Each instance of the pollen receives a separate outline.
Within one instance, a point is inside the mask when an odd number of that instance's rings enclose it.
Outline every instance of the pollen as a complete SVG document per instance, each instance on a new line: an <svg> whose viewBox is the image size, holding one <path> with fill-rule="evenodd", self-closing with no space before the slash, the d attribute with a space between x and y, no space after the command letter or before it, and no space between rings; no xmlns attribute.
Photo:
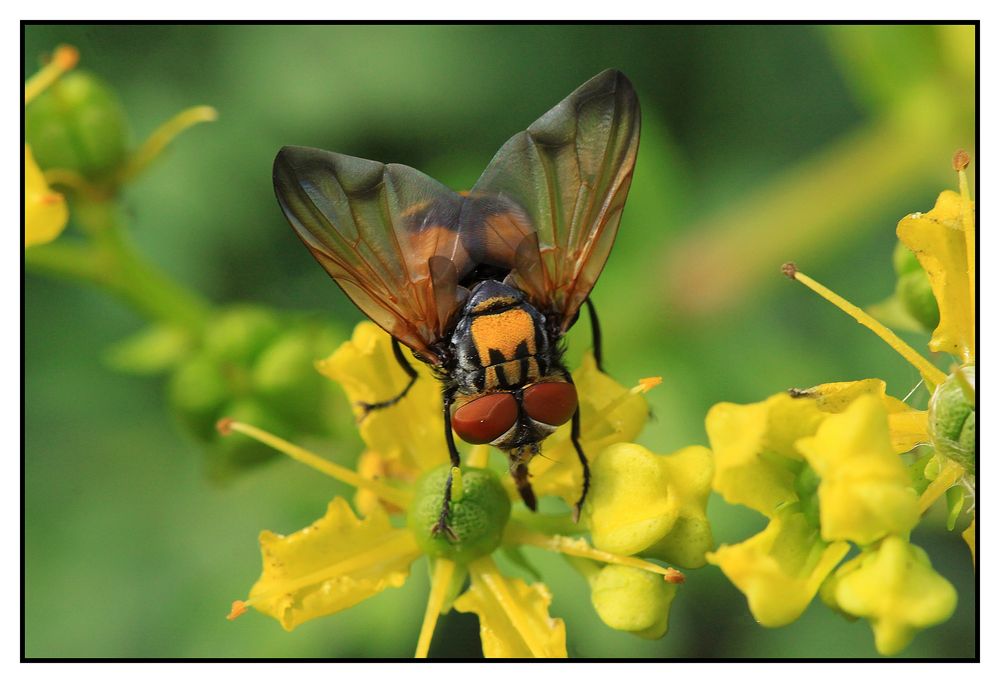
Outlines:
<svg viewBox="0 0 1000 683"><path fill-rule="evenodd" d="M638 381L638 385L641 393L645 393L658 386L662 383L663 379L659 376L640 378Z"/></svg>
<svg viewBox="0 0 1000 683"><path fill-rule="evenodd" d="M235 600L232 604L231 610L227 616L226 619L232 621L247 612L248 603L242 600Z"/></svg>

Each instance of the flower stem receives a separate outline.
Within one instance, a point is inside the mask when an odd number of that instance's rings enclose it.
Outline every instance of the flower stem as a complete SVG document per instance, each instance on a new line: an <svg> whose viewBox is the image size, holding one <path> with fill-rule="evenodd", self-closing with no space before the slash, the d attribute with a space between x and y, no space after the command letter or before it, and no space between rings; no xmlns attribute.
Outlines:
<svg viewBox="0 0 1000 683"><path fill-rule="evenodd" d="M218 423L218 430L224 435L232 431L238 432L267 445L299 462L330 476L337 480L357 488L371 491L384 501L405 509L412 503L411 493L362 476L352 470L332 462L266 431L252 425L225 418Z"/></svg>
<svg viewBox="0 0 1000 683"><path fill-rule="evenodd" d="M25 251L25 267L51 275L88 282L103 288L125 302L147 318L180 326L192 332L199 332L210 312L210 305L199 295L176 282L139 254L127 235L119 207L110 199L89 200L79 195L73 206L73 214L81 229L88 235L90 244L86 247L60 243L45 245Z"/></svg>
<svg viewBox="0 0 1000 683"><path fill-rule="evenodd" d="M455 563L451 560L444 558L437 558L434 563L434 569L431 581L431 588L414 658L421 659L427 658L430 645L437 621L444 605L455 570Z"/></svg>
<svg viewBox="0 0 1000 683"><path fill-rule="evenodd" d="M942 458L945 462L937 476L928 486L921 495L919 501L919 509L921 514L925 512L942 496L956 483L960 480L964 473L964 469L952 459Z"/></svg>
<svg viewBox="0 0 1000 683"><path fill-rule="evenodd" d="M918 370L931 391L946 380L946 375L908 345L894 333L871 316L802 272L793 263L787 263L782 266L782 270L786 276L804 285L852 317L860 324L871 330Z"/></svg>
<svg viewBox="0 0 1000 683"><path fill-rule="evenodd" d="M217 111L213 107L201 105L189 108L178 113L155 130L131 156L126 164L118 174L118 183L123 184L129 181L148 167L174 139L187 129L199 123L215 121L218 117Z"/></svg>

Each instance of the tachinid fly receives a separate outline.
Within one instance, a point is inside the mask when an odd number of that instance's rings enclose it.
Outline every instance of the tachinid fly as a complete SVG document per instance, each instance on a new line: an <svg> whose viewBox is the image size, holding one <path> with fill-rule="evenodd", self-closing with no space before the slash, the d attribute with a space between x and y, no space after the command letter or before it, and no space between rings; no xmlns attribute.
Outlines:
<svg viewBox="0 0 1000 683"><path fill-rule="evenodd" d="M399 345L407 345L418 359L431 365L442 382L444 429L453 467L461 464L453 433L471 444L490 443L509 454L511 474L525 503L534 511L537 502L528 479L528 464L539 451L541 442L559 426L571 421L571 436L583 470L583 487L574 512L578 516L589 486L588 462L579 442L580 416L573 379L563 363L560 342L586 303L591 320L595 356L600 367L600 331L589 295L611 251L632 176L639 139L640 112L633 86L622 73L610 69L592 78L501 148L469 193L457 193L411 167L381 163L306 147L283 147L275 158L273 177L277 197L286 218L313 255L349 297L371 319L392 335L395 358L411 379L398 395L364 409L383 409L403 399L418 376ZM449 475L436 532L447 531L451 483Z"/></svg>

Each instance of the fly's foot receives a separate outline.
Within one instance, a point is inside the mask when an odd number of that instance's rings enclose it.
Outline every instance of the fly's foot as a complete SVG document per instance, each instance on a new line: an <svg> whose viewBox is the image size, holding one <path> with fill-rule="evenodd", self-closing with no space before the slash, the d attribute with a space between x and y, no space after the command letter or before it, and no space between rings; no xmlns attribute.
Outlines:
<svg viewBox="0 0 1000 683"><path fill-rule="evenodd" d="M446 520L442 518L432 527L431 531L432 535L436 537L443 533L447 536L450 541L457 542L460 540L456 532L448 525Z"/></svg>

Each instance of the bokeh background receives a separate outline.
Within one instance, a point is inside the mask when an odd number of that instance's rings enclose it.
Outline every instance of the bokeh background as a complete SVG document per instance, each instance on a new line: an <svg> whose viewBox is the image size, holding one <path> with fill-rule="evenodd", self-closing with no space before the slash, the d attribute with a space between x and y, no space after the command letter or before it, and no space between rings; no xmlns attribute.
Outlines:
<svg viewBox="0 0 1000 683"><path fill-rule="evenodd" d="M469 188L499 145L591 76L609 66L625 71L641 96L644 127L635 178L615 249L594 295L605 328L606 366L623 383L662 374L665 383L649 395L655 416L640 441L661 453L706 440L703 416L718 401L752 402L789 387L876 376L887 379L891 394L904 397L919 381L917 373L870 333L778 272L788 259L857 304L872 304L893 292L894 224L908 212L930 209L939 190L955 186L950 154L958 147L974 148L975 33L972 27L900 26L29 26L25 28L26 77L58 42L79 47L82 66L110 82L126 105L135 141L182 107L209 103L221 112L218 122L191 130L123 197L140 249L174 277L219 303L258 302L283 310L317 310L346 334L361 316L313 261L286 225L274 201L269 168L279 146L298 143L418 167L455 188ZM345 489L295 463L279 460L220 486L206 479L199 445L171 420L162 381L116 374L101 361L108 346L143 327L138 315L98 291L29 274L25 281L24 652L27 657L407 657L413 652L426 596L426 566L419 562L406 586L289 633L256 612L230 623L223 616L259 575L258 531L292 532L320 516L331 496ZM529 551L555 595L551 612L567 621L571 656L600 657L876 657L868 623L849 623L816 602L796 624L771 631L755 624L740 593L713 566L691 572L673 607L669 634L659 641L640 640L604 627L590 606L585 582L559 558ZM902 657L973 657L976 595L968 552L958 535L944 532L942 510L935 510L914 536L961 596L953 619L918 636ZM454 613L440 622L432 656L479 656L476 618ZM709 509L718 542L741 540L764 526L763 517L712 498ZM329 456L348 459L359 446L349 437L319 447ZM583 329L570 333L571 359L590 343ZM906 336L924 349L925 335Z"/></svg>

